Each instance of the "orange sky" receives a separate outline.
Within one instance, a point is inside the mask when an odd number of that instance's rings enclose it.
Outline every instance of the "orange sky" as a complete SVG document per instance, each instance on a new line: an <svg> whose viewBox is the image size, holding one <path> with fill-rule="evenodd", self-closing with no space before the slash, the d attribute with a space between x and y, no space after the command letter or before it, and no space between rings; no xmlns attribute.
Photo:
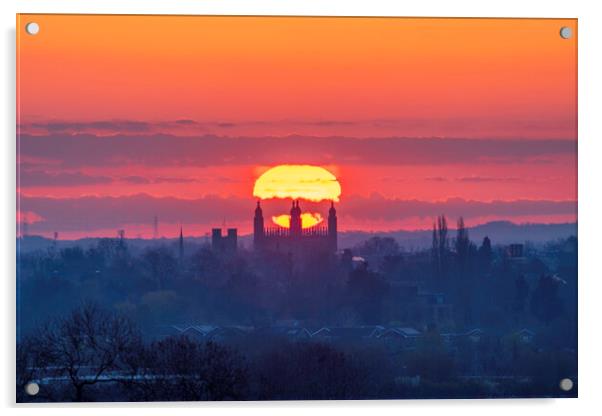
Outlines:
<svg viewBox="0 0 602 416"><path fill-rule="evenodd" d="M123 119L160 120L181 118L241 121L298 119L357 120L394 119L468 119L487 124L518 120L541 123L564 120L563 138L571 133L576 101L576 39L564 40L557 35L561 25L576 28L576 20L540 19L451 19L204 17L43 15L22 15L18 26L32 19L42 27L39 36L25 36L19 31L20 119ZM491 135L505 135L498 127Z"/></svg>
<svg viewBox="0 0 602 416"><path fill-rule="evenodd" d="M481 201L530 199L552 201L576 201L576 146L564 151L539 152L516 145L517 140L576 141L577 22L573 19L474 19L233 17L64 15L21 15L17 17L18 67L18 123L24 139L19 157L22 180L17 191L29 198L75 199L83 196L118 197L143 193L155 197L191 199L213 195L251 199L254 180L270 166L280 163L319 164L335 173L343 186L340 214L345 215L345 197L378 195L405 200L442 201L452 198ZM284 148L260 149L266 156L259 160L216 152L217 163L174 154L169 161L155 161L170 150L168 146L146 149L140 158L126 157L116 148L76 149L67 142L72 134L87 134L99 141L105 136L170 134L195 138L210 134L225 137L297 136L366 138L425 137L509 140L507 150L501 145L461 161L453 160L468 145L462 144L447 159L422 157L429 147L407 145L408 158L393 164L389 144L370 153L360 149L340 157L346 149L363 143L340 144L326 151L315 141L321 160L295 153L289 162ZM347 218L354 228L420 227L431 220L408 215L398 219ZM40 140L60 140L64 155L37 151L29 135L39 136ZM61 227L37 206L25 204L22 210L49 221L39 232ZM575 220L575 212L540 214L540 221ZM39 22L41 32L34 37L23 32L26 22ZM559 28L568 25L576 35L570 40L560 39ZM510 219L537 219L537 212L523 212ZM501 217L485 212L478 218L490 220ZM98 230L113 226L98 224Z"/></svg>

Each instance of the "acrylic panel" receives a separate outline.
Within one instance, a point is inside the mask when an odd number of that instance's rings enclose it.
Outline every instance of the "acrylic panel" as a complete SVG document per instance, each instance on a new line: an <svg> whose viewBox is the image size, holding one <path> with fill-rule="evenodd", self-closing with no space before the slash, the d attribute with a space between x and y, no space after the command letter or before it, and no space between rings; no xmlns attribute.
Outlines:
<svg viewBox="0 0 602 416"><path fill-rule="evenodd" d="M17 402L395 399L577 397L577 19L521 19L336 17L80 15L17 15Z"/></svg>

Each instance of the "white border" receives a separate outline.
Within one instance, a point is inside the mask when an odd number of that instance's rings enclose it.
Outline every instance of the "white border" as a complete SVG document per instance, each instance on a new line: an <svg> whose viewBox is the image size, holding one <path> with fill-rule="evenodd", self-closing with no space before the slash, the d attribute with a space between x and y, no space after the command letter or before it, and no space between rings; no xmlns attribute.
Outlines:
<svg viewBox="0 0 602 416"><path fill-rule="evenodd" d="M3 52L0 66L3 96L0 103L3 130L2 145L2 234L0 251L1 277L4 288L2 295L3 324L0 334L1 357L0 402L13 414L21 409L29 413L33 408L14 405L15 247L15 94L14 41L15 13L195 14L400 16L485 17L579 17L579 262L580 272L579 303L580 325L579 372L580 398L561 400L492 400L349 402L228 403L122 404L68 405L46 405L38 410L46 415L81 414L81 407L92 407L90 414L101 414L109 408L127 408L128 412L161 416L167 411L188 414L211 411L229 412L238 411L258 415L287 413L293 414L345 412L354 415L375 410L383 414L403 414L417 411L450 415L506 415L517 412L544 412L549 415L586 414L596 408L602 408L599 397L600 356L602 352L599 319L602 315L602 272L598 258L602 249L600 224L602 164L600 115L602 61L601 57L602 15L597 1L553 0L544 1L510 0L492 2L471 0L408 1L356 0L166 0L162 1L142 0L24 0L16 1L4 0L0 3L1 11Z"/></svg>

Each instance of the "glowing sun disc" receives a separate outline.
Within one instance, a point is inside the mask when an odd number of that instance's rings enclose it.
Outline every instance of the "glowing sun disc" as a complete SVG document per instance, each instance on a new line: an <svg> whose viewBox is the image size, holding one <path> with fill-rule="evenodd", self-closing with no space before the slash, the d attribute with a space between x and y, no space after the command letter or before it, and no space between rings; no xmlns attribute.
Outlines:
<svg viewBox="0 0 602 416"><path fill-rule="evenodd" d="M310 228L319 224L323 222L323 218L320 213L311 213L307 212L301 214L301 223L303 229ZM290 214L284 214L277 216L272 216L272 221L277 225L284 228L290 228Z"/></svg>
<svg viewBox="0 0 602 416"><path fill-rule="evenodd" d="M270 169L265 172L256 180L253 191L253 196L263 199L278 198L282 198L303 199L316 202L327 200L338 202L341 191L341 187L336 177L330 172L324 168L318 166L308 165L280 165Z"/></svg>

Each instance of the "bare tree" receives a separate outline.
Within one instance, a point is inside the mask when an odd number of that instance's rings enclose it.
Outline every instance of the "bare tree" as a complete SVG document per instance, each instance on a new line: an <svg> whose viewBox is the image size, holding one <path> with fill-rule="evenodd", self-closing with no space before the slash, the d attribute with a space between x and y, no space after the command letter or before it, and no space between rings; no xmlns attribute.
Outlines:
<svg viewBox="0 0 602 416"><path fill-rule="evenodd" d="M483 240L482 244L478 251L479 260L481 269L487 272L490 271L492 261L493 257L493 252L492 248L491 241L487 235Z"/></svg>
<svg viewBox="0 0 602 416"><path fill-rule="evenodd" d="M31 398L25 394L25 387L32 382L36 382L43 376L45 369L50 365L51 357L45 349L41 347L35 338L28 336L18 342L16 348L16 390L17 402L23 402ZM46 396L46 392L42 391L39 397Z"/></svg>
<svg viewBox="0 0 602 416"><path fill-rule="evenodd" d="M449 245L447 221L445 215L439 215L433 225L432 248L432 257L435 275L439 277L445 273L447 268L447 261L449 249Z"/></svg>
<svg viewBox="0 0 602 416"><path fill-rule="evenodd" d="M137 332L127 318L109 312L93 304L85 304L65 317L57 319L41 330L36 340L43 354L51 364L48 371L56 377L66 377L74 390L73 401L84 401L84 391L85 387L101 382L116 382L115 376L123 367L123 358L139 346L140 338Z"/></svg>
<svg viewBox="0 0 602 416"><path fill-rule="evenodd" d="M457 224L457 235L455 241L455 246L456 256L461 273L465 273L466 266L468 259L470 246L470 242L467 230L464 223L463 217L459 217Z"/></svg>
<svg viewBox="0 0 602 416"><path fill-rule="evenodd" d="M247 391L247 368L242 358L236 351L212 342L200 343L185 337L171 337L152 343L139 354L132 356L130 362L131 376L127 386L128 393L134 401L164 401L239 400L244 399Z"/></svg>
<svg viewBox="0 0 602 416"><path fill-rule="evenodd" d="M328 399L333 400L366 398L370 386L361 382L368 377L368 370L360 367L353 360L353 356L343 352L330 345L307 343L298 343L276 348L263 355L258 363L260 399L291 400L307 400Z"/></svg>

